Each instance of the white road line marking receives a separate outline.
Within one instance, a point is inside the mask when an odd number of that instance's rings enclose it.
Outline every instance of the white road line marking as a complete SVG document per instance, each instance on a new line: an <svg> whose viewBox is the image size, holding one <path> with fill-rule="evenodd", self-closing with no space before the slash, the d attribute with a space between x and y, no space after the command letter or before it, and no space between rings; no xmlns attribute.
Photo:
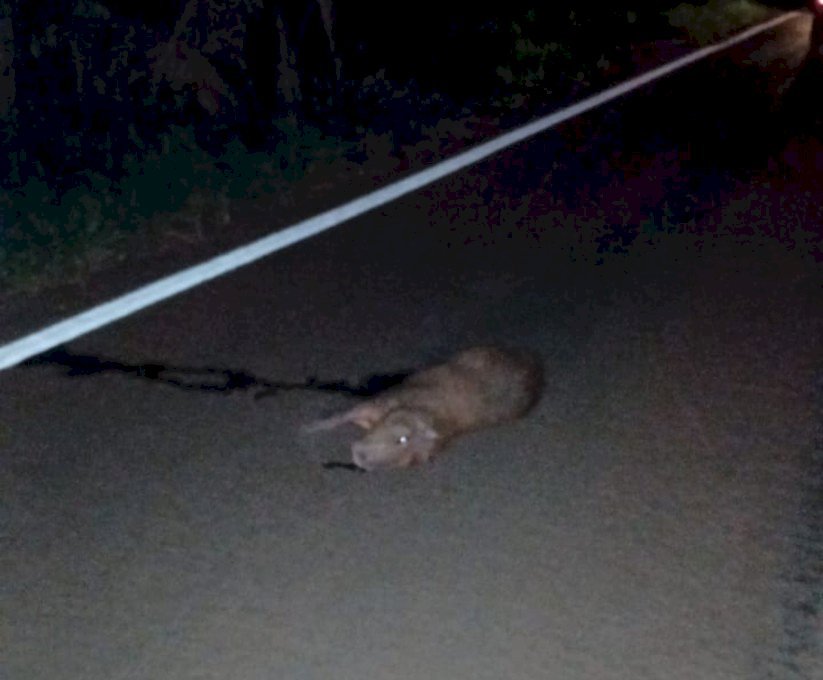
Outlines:
<svg viewBox="0 0 823 680"><path fill-rule="evenodd" d="M194 266L187 268L4 345L0 347L0 370L9 368L25 360L175 295L334 227L476 163L506 148L644 86L656 80L799 16L801 12L790 12L743 31L722 42L699 49L682 57L588 97L576 103L451 157L375 191Z"/></svg>

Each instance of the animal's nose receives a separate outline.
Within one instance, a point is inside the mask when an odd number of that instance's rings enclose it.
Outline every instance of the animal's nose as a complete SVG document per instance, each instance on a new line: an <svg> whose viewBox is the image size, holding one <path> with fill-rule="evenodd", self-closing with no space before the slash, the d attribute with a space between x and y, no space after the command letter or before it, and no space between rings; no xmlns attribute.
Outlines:
<svg viewBox="0 0 823 680"><path fill-rule="evenodd" d="M363 469L368 469L367 465L362 452L358 447L354 446L352 449L352 460L354 464Z"/></svg>

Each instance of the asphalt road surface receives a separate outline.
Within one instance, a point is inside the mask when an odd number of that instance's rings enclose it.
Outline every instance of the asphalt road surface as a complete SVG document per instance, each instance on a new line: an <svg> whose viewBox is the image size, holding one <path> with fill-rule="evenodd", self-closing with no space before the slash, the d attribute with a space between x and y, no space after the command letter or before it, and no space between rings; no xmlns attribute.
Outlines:
<svg viewBox="0 0 823 680"><path fill-rule="evenodd" d="M817 64L805 61L810 23L806 17L389 207L71 343L52 357L0 374L0 677L4 680L188 680L199 679L686 680L823 678L823 468L821 406L820 160ZM259 384L308 379L357 381L422 365L468 346L488 342L532 348L544 358L548 386L536 410L521 422L466 436L429 467L364 475L321 466L324 461L346 459L353 428L307 436L299 426L352 403L345 393L293 390L254 400ZM4 308L7 329L30 326L68 292Z"/></svg>

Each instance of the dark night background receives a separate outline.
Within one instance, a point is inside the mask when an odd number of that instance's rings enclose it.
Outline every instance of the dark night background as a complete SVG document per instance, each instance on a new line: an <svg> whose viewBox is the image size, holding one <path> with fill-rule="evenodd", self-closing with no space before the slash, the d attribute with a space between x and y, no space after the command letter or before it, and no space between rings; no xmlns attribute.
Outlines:
<svg viewBox="0 0 823 680"><path fill-rule="evenodd" d="M513 24L521 25L526 38L539 45L554 43L553 53L545 60L545 88L561 91L575 89L567 66L573 60L585 73L603 56L618 65L631 41L661 28L665 21L650 2L604 9L560 3L535 11L529 2L509 2L485 11L470 3L417 3L405 9L393 5L336 1L296 3L244 1L207 3L47 2L12 4L6 24L6 40L11 26L15 93L4 127L13 166L3 175L21 183L35 175L66 188L77 171L88 170L116 174L125 157L153 144L172 125L191 126L200 144L213 152L237 137L251 150L271 145L275 119L290 113L303 121L345 133L361 124L375 131L401 128L415 103L395 94L406 89L420 97L440 92L442 102L427 113L433 118L444 115L443 107L502 96L506 87L496 70L518 55ZM627 22L627 11L649 12L643 24ZM387 82L382 90L374 80L362 82L376 73Z"/></svg>
<svg viewBox="0 0 823 680"><path fill-rule="evenodd" d="M456 144L470 143L635 73L637 47L663 38L684 50L707 19L674 22L679 7L701 8L668 2L581 3L565 2L537 6L520 0L481 7L471 2L395 4L329 0L293 3L264 0L145 2L44 0L6 3L0 25L3 71L0 86L0 130L5 151L0 169L0 267L6 279L26 279L57 262L83 259L90 243L103 250L124 232L141 229L156 213L174 213L186 205L199 224L218 199L288 192L319 158L344 157L354 165L373 155L397 156L443 122L471 115L488 117L490 128ZM762 5L738 4L752 13L731 18L742 25L762 18L769 10ZM381 151L363 147L382 134L388 141ZM455 149L455 143L429 152L433 158Z"/></svg>

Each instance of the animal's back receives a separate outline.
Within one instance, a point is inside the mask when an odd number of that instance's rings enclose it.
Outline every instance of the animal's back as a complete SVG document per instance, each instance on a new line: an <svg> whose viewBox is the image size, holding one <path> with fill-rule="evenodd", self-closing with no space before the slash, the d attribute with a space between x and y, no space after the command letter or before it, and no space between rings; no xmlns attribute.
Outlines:
<svg viewBox="0 0 823 680"><path fill-rule="evenodd" d="M434 415L442 434L447 436L480 427L497 424L518 418L527 412L538 399L543 383L542 365L537 357L529 353L492 347L476 347L461 352L445 363L423 370L407 379L391 396L403 407L422 409Z"/></svg>

